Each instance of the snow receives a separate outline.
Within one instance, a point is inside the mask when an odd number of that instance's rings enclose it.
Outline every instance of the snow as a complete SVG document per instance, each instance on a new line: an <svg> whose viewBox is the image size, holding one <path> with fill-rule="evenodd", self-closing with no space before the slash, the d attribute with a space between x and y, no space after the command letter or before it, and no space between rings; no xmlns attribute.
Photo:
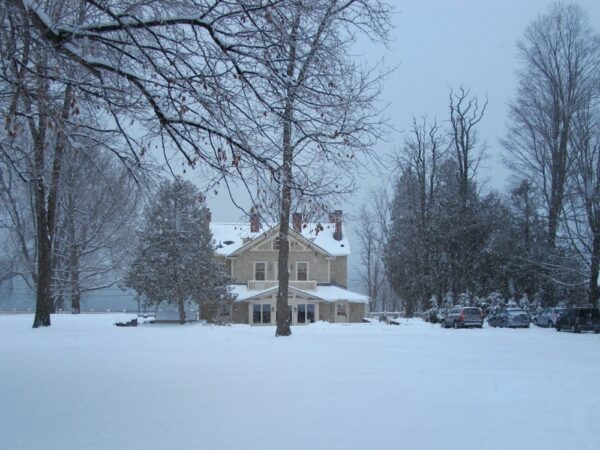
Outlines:
<svg viewBox="0 0 600 450"><path fill-rule="evenodd" d="M223 256L227 256L233 253L242 247L246 238L253 240L259 237L266 232L271 230L278 224L262 224L258 233L251 233L249 223L225 223L211 222L210 226L215 242L217 246L216 253ZM350 244L342 223L342 239L338 241L333 236L335 229L335 223L325 223L319 224L324 228L320 230L317 223L304 223L300 234L307 239L331 255L336 256L347 256L351 254ZM293 229L290 225L290 234L293 234Z"/></svg>
<svg viewBox="0 0 600 450"><path fill-rule="evenodd" d="M356 303L368 303L369 297L365 295L350 291L337 286L323 286L319 285L313 290L305 290L296 288L292 286L288 287L289 291L296 291L324 301L332 302L341 300ZM231 291L236 297L236 301L244 301L253 298L258 298L270 293L275 292L278 288L277 286L261 290L256 290L248 289L246 285L231 285Z"/></svg>
<svg viewBox="0 0 600 450"><path fill-rule="evenodd" d="M515 330L486 328L471 330L442 329L419 320L403 321L399 327L376 324L337 325L321 323L295 328L291 338L274 338L274 327L178 325L147 325L134 328L117 328L112 323L130 319L131 315L54 315L52 328L31 330L32 315L0 315L0 447L8 449L104 449L108 448L151 449L177 448L238 449L459 449L600 449L600 335L573 334L538 328Z"/></svg>
<svg viewBox="0 0 600 450"><path fill-rule="evenodd" d="M216 223L210 222L210 228L217 246L216 253L223 256L227 256L242 247L246 238L253 240L257 238L265 232L268 231L268 228L261 228L258 233L251 233L249 223Z"/></svg>

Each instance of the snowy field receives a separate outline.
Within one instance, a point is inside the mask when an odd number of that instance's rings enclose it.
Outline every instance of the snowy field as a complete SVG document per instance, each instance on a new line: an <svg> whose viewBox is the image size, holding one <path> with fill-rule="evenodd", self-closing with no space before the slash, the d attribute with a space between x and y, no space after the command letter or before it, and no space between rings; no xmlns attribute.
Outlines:
<svg viewBox="0 0 600 450"><path fill-rule="evenodd" d="M559 333L551 329L508 330L504 329L448 330L416 320L395 327L376 324L335 325L323 324L294 328L292 338L273 338L274 328L151 325L119 329L111 324L129 315L54 315L52 328L33 330L31 315L0 315L0 448L5 449L349 449L600 449L600 335Z"/></svg>

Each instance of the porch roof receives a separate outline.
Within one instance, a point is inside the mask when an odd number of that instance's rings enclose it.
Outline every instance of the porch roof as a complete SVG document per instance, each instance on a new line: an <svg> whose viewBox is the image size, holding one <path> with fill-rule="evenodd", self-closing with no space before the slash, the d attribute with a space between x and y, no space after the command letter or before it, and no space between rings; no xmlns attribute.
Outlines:
<svg viewBox="0 0 600 450"><path fill-rule="evenodd" d="M342 301L346 301L354 303L368 303L369 297L365 295L358 293L336 286L331 285L327 286L323 286L319 285L315 290L304 290L289 286L289 292L297 292L316 299L328 302ZM237 285L232 285L232 294L236 297L235 302L242 302L260 298L271 294L277 292L278 286L262 290L249 290L246 285Z"/></svg>

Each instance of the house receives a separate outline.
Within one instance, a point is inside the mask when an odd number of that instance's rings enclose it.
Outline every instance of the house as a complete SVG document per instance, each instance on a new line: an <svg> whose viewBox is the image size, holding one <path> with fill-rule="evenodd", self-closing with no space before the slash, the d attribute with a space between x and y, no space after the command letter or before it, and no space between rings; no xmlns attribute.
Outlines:
<svg viewBox="0 0 600 450"><path fill-rule="evenodd" d="M321 320L331 322L361 322L366 312L367 296L347 290L348 280L347 259L350 252L350 245L345 235L342 220L342 211L335 211L326 223L304 223L301 214L295 212L289 231L289 271L290 275L288 305L289 320L292 325L306 324ZM216 257L226 268L234 282L232 289L235 299L231 307L230 316L233 323L257 325L274 325L276 321L276 301L278 286L278 272L279 224L261 224L258 214L254 208L249 223L210 223L216 246Z"/></svg>

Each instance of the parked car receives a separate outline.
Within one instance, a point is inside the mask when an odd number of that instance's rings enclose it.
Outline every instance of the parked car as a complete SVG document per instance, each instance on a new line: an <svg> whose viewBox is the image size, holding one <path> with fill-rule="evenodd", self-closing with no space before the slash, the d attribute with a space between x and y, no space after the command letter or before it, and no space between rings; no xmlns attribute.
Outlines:
<svg viewBox="0 0 600 450"><path fill-rule="evenodd" d="M545 327L555 327L557 322L558 317L565 312L566 308L562 307L546 307L539 313L534 316L533 323L538 326Z"/></svg>
<svg viewBox="0 0 600 450"><path fill-rule="evenodd" d="M517 308L504 308L506 309L501 309L491 314L488 318L488 324L493 327L522 328L529 328L530 322L528 313L524 310Z"/></svg>
<svg viewBox="0 0 600 450"><path fill-rule="evenodd" d="M573 307L567 309L556 321L556 331L569 330L575 333L578 333L582 331L593 331L597 334L600 333L600 314L598 308L584 307Z"/></svg>
<svg viewBox="0 0 600 450"><path fill-rule="evenodd" d="M452 328L462 328L473 327L482 328L483 322L483 315L481 309L474 307L467 307L457 306L448 310L445 316L441 320L441 326L444 328L454 327Z"/></svg>

